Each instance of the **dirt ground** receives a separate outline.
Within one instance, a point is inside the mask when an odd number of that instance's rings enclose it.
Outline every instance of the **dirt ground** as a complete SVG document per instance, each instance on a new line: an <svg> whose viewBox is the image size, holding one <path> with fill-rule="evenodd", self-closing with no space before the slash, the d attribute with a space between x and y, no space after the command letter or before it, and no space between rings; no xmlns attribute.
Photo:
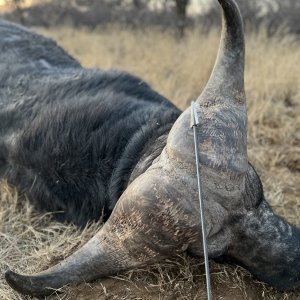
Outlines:
<svg viewBox="0 0 300 300"><path fill-rule="evenodd" d="M300 44L288 36L282 39L274 37L268 41L263 32L246 37L247 46L246 65L246 90L248 98L249 146L249 158L259 173L263 182L266 197L276 211L294 224L300 226L300 70ZM219 32L211 32L208 36L196 31L190 32L183 41L176 40L172 35L151 30L143 31L133 31L117 28L91 31L83 29L79 30L65 27L39 31L46 35L51 36L85 66L90 67L123 69L140 76L151 84L157 91L166 96L182 109L186 108L192 99L196 98L204 86L212 69L218 45ZM30 206L23 195L18 195L14 188L2 182L0 189L0 299L14 300L32 298L19 295L10 289L4 281L3 274L7 266L20 272L31 273L45 269L67 256L84 243L98 230L101 224L94 224L80 232L75 226L62 224L52 221L50 215L39 213ZM204 267L202 260L184 255L175 259L141 270L135 270L118 276L76 286L65 287L58 293L47 299L206 299ZM300 289L287 293L282 293L259 282L246 271L239 267L211 262L212 288L214 299L277 299L300 299Z"/></svg>

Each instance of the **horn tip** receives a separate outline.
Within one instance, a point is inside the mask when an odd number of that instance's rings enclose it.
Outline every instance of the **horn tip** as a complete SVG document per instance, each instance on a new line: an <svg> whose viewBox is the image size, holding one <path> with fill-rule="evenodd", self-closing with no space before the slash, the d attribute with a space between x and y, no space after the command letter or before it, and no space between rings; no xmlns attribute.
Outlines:
<svg viewBox="0 0 300 300"><path fill-rule="evenodd" d="M8 269L5 273L4 275L7 282L10 287L20 293L25 295L40 296L49 295L53 293L53 290L49 289L43 289L38 288L36 291L33 287L33 284L30 279L30 276L27 276L21 275Z"/></svg>
<svg viewBox="0 0 300 300"><path fill-rule="evenodd" d="M19 292L23 294L25 293L22 288L19 284L20 280L20 275L14 272L9 269L5 272L5 280L6 280L10 287Z"/></svg>

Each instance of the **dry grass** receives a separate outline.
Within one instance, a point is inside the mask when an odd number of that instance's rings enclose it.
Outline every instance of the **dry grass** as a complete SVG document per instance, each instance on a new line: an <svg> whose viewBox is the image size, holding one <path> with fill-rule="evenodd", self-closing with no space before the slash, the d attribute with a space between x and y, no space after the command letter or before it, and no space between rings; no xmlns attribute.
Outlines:
<svg viewBox="0 0 300 300"><path fill-rule="evenodd" d="M275 210L296 225L300 226L300 71L298 64L300 60L300 43L293 42L291 38L267 40L262 32L259 36L247 36L246 86L249 110L249 156L262 178L265 189L265 193ZM170 34L151 31L133 32L116 28L91 32L84 30L79 31L68 28L62 28L42 32L54 38L85 66L91 67L123 69L135 73L151 83L154 88L166 96L183 109L197 96L203 87L210 73L218 46L219 34L213 31L209 36L204 36L197 32L190 32L184 41L178 42ZM34 211L23 196L18 196L15 190L4 183L0 185L0 272L3 273L7 265L18 271L31 273L45 268L68 255L90 238L100 225L94 224L83 232L78 230L73 226L66 226L52 221L49 215L42 215ZM184 255L176 260L142 270L135 270L118 277L102 280L94 283L64 288L63 293L52 297L52 299L206 299L203 262ZM290 293L280 293L254 280L249 273L238 267L212 263L213 292L216 299L300 299L300 290ZM1 276L0 281L0 299L28 299L10 290Z"/></svg>

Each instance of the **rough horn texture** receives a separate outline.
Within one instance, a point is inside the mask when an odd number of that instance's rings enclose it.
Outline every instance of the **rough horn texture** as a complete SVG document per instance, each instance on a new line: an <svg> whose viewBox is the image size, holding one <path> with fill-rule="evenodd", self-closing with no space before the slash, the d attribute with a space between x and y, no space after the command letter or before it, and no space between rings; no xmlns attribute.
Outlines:
<svg viewBox="0 0 300 300"><path fill-rule="evenodd" d="M223 9L223 26L221 40L217 58L213 71L207 84L197 101L200 124L197 128L200 153L200 161L203 168L203 176L207 177L206 186L210 186L210 193L215 193L239 204L245 183L245 175L248 169L247 148L247 123L246 100L244 89L244 43L243 26L239 10L234 1L219 1ZM195 163L193 152L193 141L189 126L190 111L188 108L175 123L168 137L167 149L170 157L184 165L190 167L192 173Z"/></svg>
<svg viewBox="0 0 300 300"><path fill-rule="evenodd" d="M6 274L6 280L13 288L22 293L33 295L45 295L67 283L76 283L114 274L120 271L142 266L156 262L186 250L189 244L198 240L199 234L198 215L193 213L197 208L195 203L191 203L184 196L184 186L179 182L176 188L174 188L166 170L162 170L159 162L150 168L146 173L137 178L122 195L109 219L101 229L90 241L64 261L46 271L30 276L19 275L9 270Z"/></svg>

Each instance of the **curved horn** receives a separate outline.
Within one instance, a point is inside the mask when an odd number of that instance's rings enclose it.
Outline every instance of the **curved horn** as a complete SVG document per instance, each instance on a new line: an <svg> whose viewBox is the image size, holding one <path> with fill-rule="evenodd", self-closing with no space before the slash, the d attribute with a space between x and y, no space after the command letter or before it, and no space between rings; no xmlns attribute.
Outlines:
<svg viewBox="0 0 300 300"><path fill-rule="evenodd" d="M4 276L11 287L21 293L37 296L48 295L52 293L57 289L67 284L88 281L107 276L126 270L147 265L161 260L165 257L169 257L188 248L188 239L194 240L198 238L197 215L192 215L196 208L182 199L183 195L170 184L168 176L163 175L159 169L155 169L140 176L128 187L119 200L110 218L95 236L82 247L65 260L45 271L32 275L21 275L8 270ZM180 190L184 190L184 186L180 186ZM182 205L185 209L183 213ZM187 214L192 216L187 218Z"/></svg>
<svg viewBox="0 0 300 300"><path fill-rule="evenodd" d="M114 237L113 233L108 232L103 228L89 241L85 245L63 261L47 270L31 275L21 275L9 270L5 274L5 278L8 284L15 290L23 294L37 296L50 295L58 289L65 285L74 283L89 282L95 279L115 274L123 270L127 270L143 264L143 262L135 261L128 253L131 249L133 253L136 251L133 240L131 247L127 248L118 247L122 241L118 238ZM144 257L146 262L148 257Z"/></svg>
<svg viewBox="0 0 300 300"><path fill-rule="evenodd" d="M45 271L32 275L21 275L9 270L5 274L6 280L11 287L21 293L35 296L48 295L52 293L57 289L69 283L78 283L84 281L90 281L94 279L114 273L117 268L117 260L110 252L103 230L100 230L99 234L95 236L81 248L65 260ZM126 266L121 264L123 260L119 259L119 270ZM111 263L115 258L114 264Z"/></svg>
<svg viewBox="0 0 300 300"><path fill-rule="evenodd" d="M215 65L209 80L205 88L197 100L199 107L200 120L203 119L201 126L202 143L211 145L202 154L213 168L220 168L227 172L238 174L245 174L248 168L247 151L247 119L246 100L244 88L244 51L245 53L243 26L241 15L237 5L234 0L218 0L223 8L222 29L222 34L218 54Z"/></svg>
<svg viewBox="0 0 300 300"><path fill-rule="evenodd" d="M217 59L209 80L203 92L197 100L199 104L217 96L222 96L222 98L237 100L243 103L245 102L244 85L244 62L245 50L244 41L243 24L240 12L237 5L234 0L218 0L223 9L222 28L222 34Z"/></svg>
<svg viewBox="0 0 300 300"><path fill-rule="evenodd" d="M199 137L200 159L201 165L208 168L214 174L209 176L219 177L215 180L224 185L233 185L232 189L238 190L242 189L245 174L248 170L247 147L247 121L246 100L244 88L244 43L243 24L239 10L234 0L219 0L223 10L223 26L221 40L217 58L213 71L207 84L203 91L197 100L197 111L200 123L197 128ZM167 148L169 156L175 161L179 161L187 167L191 168L194 166L193 145L193 140L189 129L190 115L190 109L187 109L179 118L175 123L169 136L168 141ZM223 171L221 178L219 173Z"/></svg>

